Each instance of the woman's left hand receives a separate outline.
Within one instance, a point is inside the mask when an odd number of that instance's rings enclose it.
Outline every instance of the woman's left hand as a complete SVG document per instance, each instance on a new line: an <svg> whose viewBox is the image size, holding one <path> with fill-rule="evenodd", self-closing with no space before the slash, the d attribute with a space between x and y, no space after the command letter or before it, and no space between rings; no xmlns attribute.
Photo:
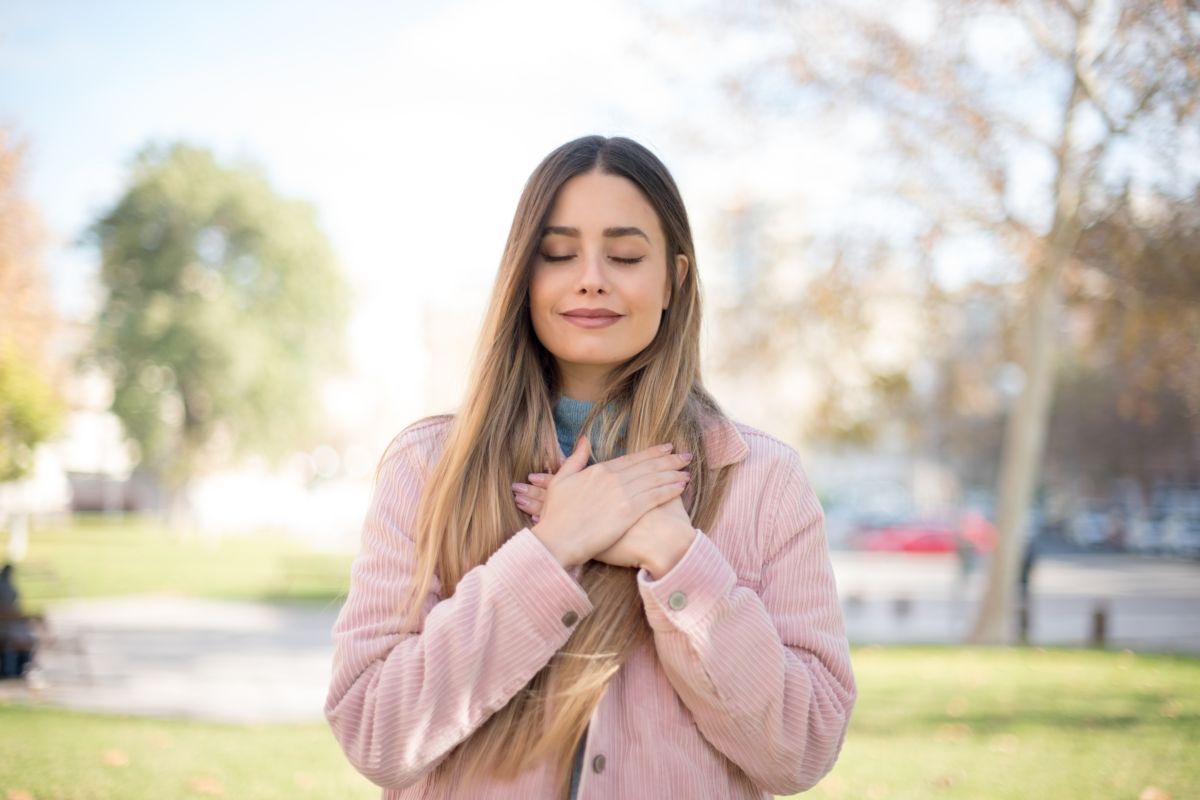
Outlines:
<svg viewBox="0 0 1200 800"><path fill-rule="evenodd" d="M617 566L647 569L653 579L658 579L677 563L691 545L695 532L681 498L677 497L645 513L617 542L595 556L595 560ZM530 515L535 524L539 519L546 493L546 486L552 476L544 473L536 473L529 476L530 484L513 484L514 501L523 512Z"/></svg>

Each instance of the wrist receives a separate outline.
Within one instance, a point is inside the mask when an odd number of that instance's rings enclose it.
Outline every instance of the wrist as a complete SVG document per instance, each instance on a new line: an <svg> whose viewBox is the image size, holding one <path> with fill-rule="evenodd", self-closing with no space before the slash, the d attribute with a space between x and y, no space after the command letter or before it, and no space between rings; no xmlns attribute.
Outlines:
<svg viewBox="0 0 1200 800"><path fill-rule="evenodd" d="M690 548L695 539L696 533L695 529L684 523L670 527L659 540L660 546L646 558L641 566L647 570L652 580L658 580L673 568L680 561Z"/></svg>
<svg viewBox="0 0 1200 800"><path fill-rule="evenodd" d="M580 562L573 550L562 536L555 534L552 529L547 528L543 520L530 528L531 532L535 535L546 549L551 553L564 569L570 569Z"/></svg>

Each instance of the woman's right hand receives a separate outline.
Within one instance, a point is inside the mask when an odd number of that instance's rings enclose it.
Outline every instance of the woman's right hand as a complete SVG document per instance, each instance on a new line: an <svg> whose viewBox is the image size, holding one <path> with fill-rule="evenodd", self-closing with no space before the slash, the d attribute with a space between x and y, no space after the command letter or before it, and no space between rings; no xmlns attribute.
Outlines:
<svg viewBox="0 0 1200 800"><path fill-rule="evenodd" d="M648 511L682 494L691 476L684 469L691 460L691 454L674 454L670 444L655 446L611 460L587 466L591 445L586 437L581 437L574 450L548 482L538 520L531 530L566 569L583 563L609 547Z"/></svg>

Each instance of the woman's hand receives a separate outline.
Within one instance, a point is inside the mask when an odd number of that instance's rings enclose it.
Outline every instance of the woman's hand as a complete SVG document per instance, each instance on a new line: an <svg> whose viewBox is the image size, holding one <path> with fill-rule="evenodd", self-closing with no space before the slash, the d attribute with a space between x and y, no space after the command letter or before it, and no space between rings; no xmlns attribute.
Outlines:
<svg viewBox="0 0 1200 800"><path fill-rule="evenodd" d="M565 568L583 563L609 548L650 510L681 495L690 477L682 468L691 460L690 454L672 454L670 444L657 446L587 467L591 444L582 436L574 451L555 474L547 480L538 500L527 500L522 509L533 516L533 502L541 506L535 510L538 516L532 530Z"/></svg>
<svg viewBox="0 0 1200 800"><path fill-rule="evenodd" d="M610 547L593 557L597 560L618 566L645 568L655 580L661 577L679 561L691 546L696 533L681 498L677 496L647 512L621 537Z"/></svg>
<svg viewBox="0 0 1200 800"><path fill-rule="evenodd" d="M597 560L618 566L645 567L654 579L659 578L677 562L692 544L695 533L680 496L676 496L649 510L609 547L593 556ZM535 472L529 476L529 484L513 483L514 500L520 509L531 516L535 524L539 522L547 494L547 488L554 475Z"/></svg>

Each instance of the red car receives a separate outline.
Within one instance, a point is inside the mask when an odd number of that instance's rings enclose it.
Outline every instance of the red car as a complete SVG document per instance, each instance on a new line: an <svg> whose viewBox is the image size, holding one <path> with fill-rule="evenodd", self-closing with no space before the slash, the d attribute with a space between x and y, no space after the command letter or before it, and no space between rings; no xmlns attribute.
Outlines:
<svg viewBox="0 0 1200 800"><path fill-rule="evenodd" d="M978 512L966 512L959 520L957 525L943 521L899 520L891 523L859 526L851 537L855 549L871 551L926 553L953 553L957 551L961 539L977 552L990 552L994 546L996 536L995 527Z"/></svg>

